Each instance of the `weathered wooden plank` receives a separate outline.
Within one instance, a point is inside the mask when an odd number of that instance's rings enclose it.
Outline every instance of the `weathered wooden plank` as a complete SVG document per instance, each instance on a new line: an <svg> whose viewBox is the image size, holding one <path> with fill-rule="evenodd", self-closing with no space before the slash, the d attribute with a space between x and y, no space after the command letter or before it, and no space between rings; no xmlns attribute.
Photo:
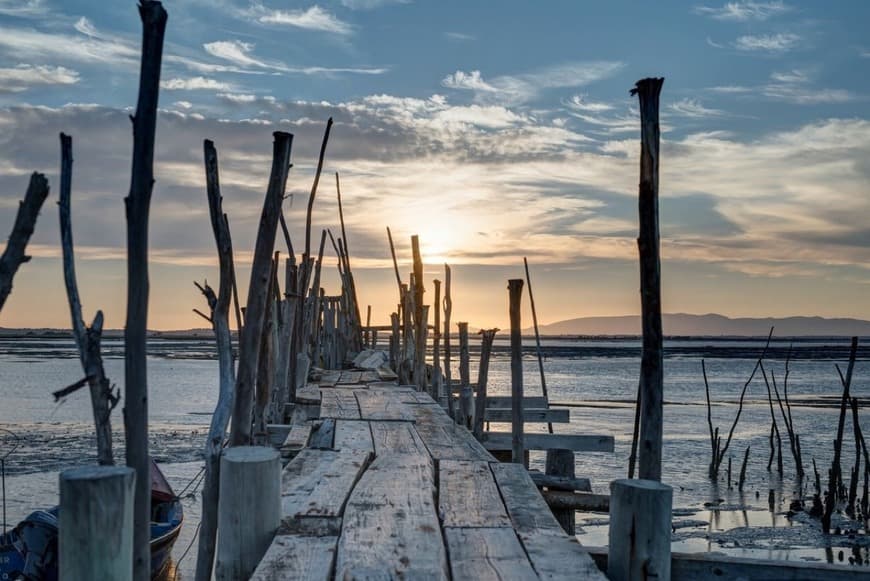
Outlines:
<svg viewBox="0 0 870 581"><path fill-rule="evenodd" d="M540 450L563 449L586 452L614 452L614 440L612 436L596 435L555 434L539 433L526 433L524 437L524 448L530 450ZM511 432L488 432L487 437L483 444L487 450L494 451L511 450Z"/></svg>
<svg viewBox="0 0 870 581"><path fill-rule="evenodd" d="M526 423L570 423L570 411L566 408L540 408L532 409L524 408L523 413L523 421ZM496 422L509 423L511 419L511 410L507 408L489 408L485 410L485 421L492 422Z"/></svg>
<svg viewBox="0 0 870 581"><path fill-rule="evenodd" d="M525 549L534 568L542 580L553 581L573 581L578 579L607 581L607 577L599 568L576 539L567 535L562 531L557 532L548 530L531 530L517 533Z"/></svg>
<svg viewBox="0 0 870 581"><path fill-rule="evenodd" d="M579 491L588 492L592 491L590 479L586 478L573 478L553 475L549 475L536 471L529 471L529 474L535 484L539 487L546 487L551 490Z"/></svg>
<svg viewBox="0 0 870 581"><path fill-rule="evenodd" d="M325 419L313 422L311 433L309 437L308 446L312 448L332 449L333 445L335 422L334 418L325 418Z"/></svg>
<svg viewBox="0 0 870 581"><path fill-rule="evenodd" d="M357 450L374 454L374 447L369 422L356 420L337 420L335 428L333 448L339 450L348 449Z"/></svg>
<svg viewBox="0 0 870 581"><path fill-rule="evenodd" d="M317 384L309 383L303 388L296 391L296 403L306 403L319 404L321 400L320 388Z"/></svg>
<svg viewBox="0 0 870 581"><path fill-rule="evenodd" d="M251 578L251 581L283 581L287 579L304 579L308 581L327 581L331 579L330 575L335 554L338 536L305 536L290 534L276 536Z"/></svg>
<svg viewBox="0 0 870 581"><path fill-rule="evenodd" d="M320 404L306 404L300 403L293 406L291 414L290 423L294 425L305 423L320 416Z"/></svg>
<svg viewBox="0 0 870 581"><path fill-rule="evenodd" d="M293 457L300 451L307 446L308 441L312 428L311 424L296 424L292 425L290 431L279 449L282 457Z"/></svg>
<svg viewBox="0 0 870 581"><path fill-rule="evenodd" d="M319 386L326 386L330 387L335 385L341 377L342 372L339 370L328 370L323 372L319 381Z"/></svg>
<svg viewBox="0 0 870 581"><path fill-rule="evenodd" d="M324 450L304 449L285 468L282 474L282 520L281 531L339 535L341 526L341 516L344 505L354 485L364 470L370 457L369 453L356 450Z"/></svg>
<svg viewBox="0 0 870 581"><path fill-rule="evenodd" d="M539 530L549 530L564 535L561 527L555 518L526 470L519 464L492 462L490 466L502 498L514 528L518 531Z"/></svg>
<svg viewBox="0 0 870 581"><path fill-rule="evenodd" d="M576 541L565 533L535 486L526 470L520 464L502 463L491 463L490 465L509 516L534 568L543 579L559 580L580 579L606 579Z"/></svg>
<svg viewBox="0 0 870 581"><path fill-rule="evenodd" d="M763 581L793 581L813 579L823 579L827 581L862 581L867 579L868 574L866 566L848 566L787 560L769 560L728 556L712 553L671 553L671 580L676 581L700 581L726 579L749 579ZM594 560L600 568L607 568L608 547L582 547Z"/></svg>
<svg viewBox="0 0 870 581"><path fill-rule="evenodd" d="M419 392L415 390L404 390L404 388L399 388L403 390L398 397L402 403L413 405L436 405L436 403L427 392Z"/></svg>
<svg viewBox="0 0 870 581"><path fill-rule="evenodd" d="M360 410L353 390L335 389L322 390L321 396L320 417L323 418L346 419L360 419Z"/></svg>
<svg viewBox="0 0 870 581"><path fill-rule="evenodd" d="M450 460L493 461L494 459L478 441L471 434L468 430L454 423L446 414L440 406L419 405L409 406L416 419L416 428L418 433L423 440L431 456L437 460Z"/></svg>
<svg viewBox="0 0 870 581"><path fill-rule="evenodd" d="M511 410L512 400L511 396L497 396L487 395L487 408L502 408ZM539 409L549 407L546 398L538 396L527 396L523 398L523 407Z"/></svg>
<svg viewBox="0 0 870 581"><path fill-rule="evenodd" d="M439 462L439 515L444 527L511 527L511 522L507 514L488 462L480 462L445 460Z"/></svg>
<svg viewBox="0 0 870 581"><path fill-rule="evenodd" d="M539 577L535 572L514 530L508 526L507 528L445 528L445 535L450 557L450 566L454 579L469 579L485 581L498 580L538 581Z"/></svg>
<svg viewBox="0 0 870 581"><path fill-rule="evenodd" d="M358 371L342 371L338 383L347 384L356 384L360 383L362 373Z"/></svg>
<svg viewBox="0 0 870 581"><path fill-rule="evenodd" d="M352 492L345 509L336 562L335 579L448 579L446 552L434 504L435 489L432 462L428 455L404 455L378 456L364 473Z"/></svg>
<svg viewBox="0 0 870 581"><path fill-rule="evenodd" d="M393 370L386 366L385 366L378 369L377 372L378 376L381 381L394 381L398 379L398 376Z"/></svg>
<svg viewBox="0 0 870 581"><path fill-rule="evenodd" d="M380 382L380 375L377 370L366 370L361 373L359 382L363 383Z"/></svg>
<svg viewBox="0 0 870 581"><path fill-rule="evenodd" d="M399 393L391 393L385 390L354 390L359 407L360 419L370 420L414 421L414 417L407 405L401 402Z"/></svg>
<svg viewBox="0 0 870 581"><path fill-rule="evenodd" d="M375 454L379 457L386 454L413 454L428 455L427 448L417 432L413 423L409 422L385 421L370 421L371 435L374 442Z"/></svg>
<svg viewBox="0 0 870 581"><path fill-rule="evenodd" d="M369 383L368 386L370 389L381 388L386 388L390 389L398 387L398 382L394 381L387 381L380 380Z"/></svg>
<svg viewBox="0 0 870 581"><path fill-rule="evenodd" d="M266 428L269 444L276 448L281 446L284 441L291 430L292 426L289 424L276 424L267 424Z"/></svg>

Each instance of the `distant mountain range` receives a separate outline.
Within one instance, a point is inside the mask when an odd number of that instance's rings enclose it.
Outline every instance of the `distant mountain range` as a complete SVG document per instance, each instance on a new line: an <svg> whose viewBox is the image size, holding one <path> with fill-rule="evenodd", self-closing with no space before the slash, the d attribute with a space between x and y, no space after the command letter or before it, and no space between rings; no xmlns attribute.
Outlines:
<svg viewBox="0 0 870 581"><path fill-rule="evenodd" d="M716 314L697 315L679 313L663 315L663 330L665 335L674 336L767 336L771 326L775 327L774 336L870 336L870 321L848 318L797 317L775 318L731 318ZM605 317L585 317L566 320L540 326L541 335L640 335L641 331L640 315ZM530 333L534 330L530 328L525 331Z"/></svg>

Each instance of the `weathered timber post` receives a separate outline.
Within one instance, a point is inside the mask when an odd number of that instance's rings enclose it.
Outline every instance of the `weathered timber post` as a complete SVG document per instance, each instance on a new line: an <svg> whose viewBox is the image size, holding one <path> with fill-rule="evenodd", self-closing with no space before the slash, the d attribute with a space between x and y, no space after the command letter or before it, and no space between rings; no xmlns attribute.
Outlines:
<svg viewBox="0 0 870 581"><path fill-rule="evenodd" d="M523 396L522 346L521 325L521 303L523 283L523 279L512 279L508 281L509 297L510 330L511 364L512 432L512 451L511 462L525 464L524 451Z"/></svg>
<svg viewBox="0 0 870 581"><path fill-rule="evenodd" d="M459 415L459 423L470 430L473 418L473 392L470 383L469 358L469 348L468 325L467 321L457 323L459 331L460 357L460 366L459 364L460 378Z"/></svg>
<svg viewBox="0 0 870 581"><path fill-rule="evenodd" d="M398 369L400 358L400 347L399 314L394 312L390 314L391 326L391 333L389 346L390 352L390 366L394 371L398 371Z"/></svg>
<svg viewBox="0 0 870 581"><path fill-rule="evenodd" d="M217 296L207 285L202 288L210 307L219 364L219 396L211 421L205 447L205 473L202 496L202 513L196 567L196 581L209 581L212 576L214 563L219 492L220 456L233 405L235 378L231 333L229 326L229 315L232 287L232 248L229 227L222 208L222 198L220 191L217 153L212 141L204 140L204 157L209 211L218 254L220 283Z"/></svg>
<svg viewBox="0 0 870 581"><path fill-rule="evenodd" d="M430 395L436 402L440 403L441 392L442 388L441 355L440 347L441 333L440 323L441 319L440 315L441 311L440 307L441 297L441 281L437 279L433 280L434 290L434 299L433 303L434 307L433 346L433 372L430 390Z"/></svg>
<svg viewBox="0 0 870 581"><path fill-rule="evenodd" d="M446 386L447 404L448 415L452 418L456 418L452 389L451 348L451 331L450 322L452 311L451 284L451 270L449 265L445 264L445 286L443 303L444 317L444 385Z"/></svg>
<svg viewBox="0 0 870 581"><path fill-rule="evenodd" d="M659 131L659 96L663 81L660 77L639 80L631 93L639 95L641 118L641 140L639 206L640 231L638 241L640 259L641 303L643 340L640 376L639 479L614 480L611 484L608 578L615 581L648 579L652 577L665 581L670 580L671 552L670 548L672 489L660 483L661 471L663 419L662 413L663 389L663 345L661 311L658 207Z"/></svg>
<svg viewBox="0 0 870 581"><path fill-rule="evenodd" d="M472 432L476 439L483 440L483 428L487 399L487 389L489 364L494 338L499 329L480 330L482 338L480 360L478 371L477 394L473 426Z"/></svg>
<svg viewBox="0 0 870 581"><path fill-rule="evenodd" d="M20 204L13 227L6 246L0 258L0 312L12 289L12 281L20 265L30 260L29 256L25 255L26 246L34 231L37 218L40 210L49 193L49 183L43 174L33 172L31 176L28 188L24 199Z"/></svg>
<svg viewBox="0 0 870 581"><path fill-rule="evenodd" d="M611 482L609 547L607 576L612 581L645 580L650 579L669 580L671 572L671 527L672 491L670 487L654 480L621 479Z"/></svg>
<svg viewBox="0 0 870 581"><path fill-rule="evenodd" d="M367 305L366 326L364 337L364 347L368 349L374 348L373 347L371 339L372 335L371 326L371 305Z"/></svg>
<svg viewBox="0 0 870 581"><path fill-rule="evenodd" d="M97 579L131 580L133 572L133 510L135 471L129 467L112 467L105 466L77 468L64 471L59 476L60 500L59 523L59 579L64 580Z"/></svg>
<svg viewBox="0 0 870 581"><path fill-rule="evenodd" d="M79 354L80 361L89 386L92 411L94 418L98 460L100 465L114 465L112 445L111 413L120 398L113 391L110 382L105 373L101 351L101 345L103 316L102 311L97 311L93 324L89 329L84 323L75 270L74 251L71 217L72 137L61 133L61 171L59 205L59 219L64 271L64 278L71 317L73 335Z"/></svg>
<svg viewBox="0 0 870 581"><path fill-rule="evenodd" d="M386 227L393 265L398 287L401 302L403 292L402 287L402 283L397 261L396 253L394 244L392 239L391 232L389 227Z"/></svg>
<svg viewBox="0 0 870 581"><path fill-rule="evenodd" d="M664 78L647 78L637 82L631 93L639 96L641 119L641 139L639 205L639 229L638 244L640 259L640 277L642 321L642 357L640 374L642 407L640 429L639 478L661 481L661 471L663 418L663 339L661 313L659 217L658 200L660 130L659 123L659 98Z"/></svg>
<svg viewBox="0 0 870 581"><path fill-rule="evenodd" d="M233 581L247 578L252 574L271 542L280 523L281 513L280 474L280 457L278 451L270 447L241 446L225 449L221 459L220 480L219 534L216 570L216 580L221 581Z"/></svg>
<svg viewBox="0 0 870 581"><path fill-rule="evenodd" d="M556 449L552 450L547 450L546 458L545 471L546 475L556 476L574 479L576 475L574 451L569 449ZM576 534L576 526L575 511L572 509L551 509L554 515L566 533L572 536Z"/></svg>
<svg viewBox="0 0 870 581"><path fill-rule="evenodd" d="M153 165L161 65L167 14L159 1L142 0L139 6L143 35L138 97L135 115L131 117L133 124L133 148L130 191L125 200L127 224L127 305L125 329L125 406L124 410L126 455L126 465L136 470L134 506L133 577L136 581L150 580L150 466L148 432L148 404L146 343L149 290L148 259L148 229L150 205L154 180Z"/></svg>
<svg viewBox="0 0 870 581"><path fill-rule="evenodd" d="M352 347L354 351L358 351L362 349L361 319L355 284L350 262L349 241L346 233L341 194L339 173L335 172L336 181L337 199L340 221L340 226L345 249L344 256L346 271L347 284L348 288L346 289L350 300L350 315L353 322L351 330Z"/></svg>
<svg viewBox="0 0 870 581"><path fill-rule="evenodd" d="M427 387L426 372L426 329L427 323L424 319L424 309L423 298L424 294L423 265L418 236L414 234L411 238L412 247L414 282L414 329L416 345L413 372L415 385L419 391L425 391Z"/></svg>

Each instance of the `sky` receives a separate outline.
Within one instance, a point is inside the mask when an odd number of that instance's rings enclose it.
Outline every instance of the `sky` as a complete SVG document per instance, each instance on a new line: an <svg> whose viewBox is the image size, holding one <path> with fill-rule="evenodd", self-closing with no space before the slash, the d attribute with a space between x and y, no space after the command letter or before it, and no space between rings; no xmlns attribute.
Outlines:
<svg viewBox="0 0 870 581"><path fill-rule="evenodd" d="M372 305L373 323L386 323L398 299L385 228L391 227L405 281L410 269L410 235L419 233L431 297L431 279L443 279L443 263L453 266L453 320L507 328L507 279L523 277L522 258L528 256L540 322L582 317L639 313L637 249L638 111L629 91L639 78L663 75L660 197L664 311L749 316L819 315L870 318L870 36L870 3L865 1L529 2L350 0L282 3L276 0L166 0L169 17L163 63L150 229L151 329L182 329L206 325L191 310L206 307L192 280L217 281L216 256L206 200L201 140L213 139L218 150L224 206L229 215L243 297L269 171L273 130L295 134L285 211L297 249L303 245L305 207L327 118L335 118L314 213L315 240L321 228L339 229L333 173L339 171L352 264L362 305ZM136 102L141 25L135 3L86 0L0 0L0 237L8 234L31 171L45 172L53 188L28 249L34 260L21 268L0 319L4 327L67 327L69 320L61 269L56 202L61 130L74 138L72 213L79 284L86 318L103 308L107 327L123 327L126 293L124 196L128 193L132 144L129 117ZM326 292L338 292L334 257L327 253Z"/></svg>

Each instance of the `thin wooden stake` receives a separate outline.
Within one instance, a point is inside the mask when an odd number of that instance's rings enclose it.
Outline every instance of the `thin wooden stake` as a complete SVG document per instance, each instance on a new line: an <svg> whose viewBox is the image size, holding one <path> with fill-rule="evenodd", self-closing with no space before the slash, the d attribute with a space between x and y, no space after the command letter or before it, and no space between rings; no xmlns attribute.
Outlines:
<svg viewBox="0 0 870 581"><path fill-rule="evenodd" d="M452 311L451 284L451 270L449 265L445 264L444 299L443 298L444 321L444 383L446 387L448 410L450 417L456 419L452 390L451 347L451 331L450 322Z"/></svg>
<svg viewBox="0 0 870 581"><path fill-rule="evenodd" d="M538 324L537 320L536 309L531 283L527 257L523 257L526 279L526 285L528 290L532 314L536 345L536 349L543 397L548 401L548 393L544 370L542 350ZM548 422L548 432L553 434L553 427L552 423Z"/></svg>
<svg viewBox="0 0 870 581"><path fill-rule="evenodd" d="M12 289L12 281L20 265L29 261L30 257L25 254L27 244L34 231L37 218L40 210L49 193L48 181L43 174L33 172L24 199L20 204L13 228L4 251L0 259L0 312Z"/></svg>
<svg viewBox="0 0 870 581"><path fill-rule="evenodd" d="M524 450L523 397L522 346L521 313L521 303L523 283L523 279L512 279L508 281L510 325L511 367L512 429L512 451L511 462L525 465Z"/></svg>

